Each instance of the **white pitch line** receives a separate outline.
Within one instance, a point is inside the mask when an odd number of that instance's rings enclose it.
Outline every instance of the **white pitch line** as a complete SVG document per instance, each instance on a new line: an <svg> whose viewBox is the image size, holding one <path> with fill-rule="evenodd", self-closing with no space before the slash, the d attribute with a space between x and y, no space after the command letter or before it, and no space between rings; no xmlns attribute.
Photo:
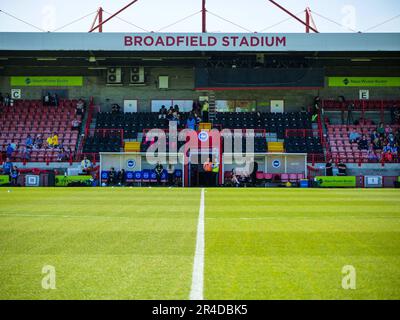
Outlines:
<svg viewBox="0 0 400 320"><path fill-rule="evenodd" d="M79 215L62 215L42 214L0 214L0 217L19 217L24 218L22 217L33 218L68 218L66 219L83 218L94 219L98 218L103 219L112 219L116 218L119 219L129 219L129 217L113 216L99 216Z"/></svg>
<svg viewBox="0 0 400 320"><path fill-rule="evenodd" d="M204 213L205 209L204 196L204 188L202 188L201 192L199 213L197 231L196 248L194 258L192 278L192 283L189 300L203 300L204 271L204 250L205 246L204 233Z"/></svg>

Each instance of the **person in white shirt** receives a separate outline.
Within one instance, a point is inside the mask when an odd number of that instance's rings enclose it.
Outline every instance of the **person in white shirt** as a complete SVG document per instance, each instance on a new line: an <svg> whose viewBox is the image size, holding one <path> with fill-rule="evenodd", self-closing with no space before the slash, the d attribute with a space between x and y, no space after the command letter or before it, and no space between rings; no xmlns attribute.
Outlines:
<svg viewBox="0 0 400 320"><path fill-rule="evenodd" d="M92 167L91 161L85 156L81 163L81 167L83 172L88 173L91 171Z"/></svg>

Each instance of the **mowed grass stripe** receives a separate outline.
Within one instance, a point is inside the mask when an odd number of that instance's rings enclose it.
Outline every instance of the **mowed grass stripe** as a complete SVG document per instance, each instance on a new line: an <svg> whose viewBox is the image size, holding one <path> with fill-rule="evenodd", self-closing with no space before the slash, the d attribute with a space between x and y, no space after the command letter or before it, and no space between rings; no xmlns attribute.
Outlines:
<svg viewBox="0 0 400 320"><path fill-rule="evenodd" d="M248 190L238 189L230 189L216 190L209 194L208 198L212 203L213 210L208 213L207 218L230 218L255 218L273 216L308 217L333 216L331 217L348 216L369 216L374 212L373 216L394 216L399 214L400 208L400 191L395 189L376 190L364 189L283 189L252 189ZM294 204L297 210L292 210ZM227 204L229 204L229 210L227 210ZM242 195L246 195L245 199Z"/></svg>
<svg viewBox="0 0 400 320"><path fill-rule="evenodd" d="M0 298L7 299L187 299L190 289L198 210L199 191L188 189L131 189L127 188L63 189L43 188L39 189L13 189L11 193L5 193L0 188L0 214L11 215L0 217ZM41 285L41 268L46 264L55 266L57 274L57 290L42 290ZM51 214L51 217L40 217L41 214ZM18 216L24 214L34 215L26 217ZM93 219L87 219L92 215Z"/></svg>
<svg viewBox="0 0 400 320"><path fill-rule="evenodd" d="M400 299L400 223L399 190L351 190L254 189L245 190L221 189L207 194L205 293L208 299ZM342 267L351 264L357 269L357 290L345 290L341 287Z"/></svg>

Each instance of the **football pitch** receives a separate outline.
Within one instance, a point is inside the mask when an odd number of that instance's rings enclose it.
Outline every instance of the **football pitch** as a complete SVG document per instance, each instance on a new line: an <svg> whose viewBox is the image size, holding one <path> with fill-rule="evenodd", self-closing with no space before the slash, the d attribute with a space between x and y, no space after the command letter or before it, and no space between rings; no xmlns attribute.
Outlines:
<svg viewBox="0 0 400 320"><path fill-rule="evenodd" d="M202 189L131 188L0 188L0 299L189 299L194 283L201 288L204 299L400 299L400 191L393 189L378 190L366 189L250 189L208 188L204 190L204 220L200 219ZM349 275L341 272L344 266L351 266L354 289L343 289L342 280ZM198 232L200 221L204 222L204 233ZM204 236L204 252L198 242ZM204 263L204 270L195 264L199 262ZM200 270L201 278L194 279Z"/></svg>

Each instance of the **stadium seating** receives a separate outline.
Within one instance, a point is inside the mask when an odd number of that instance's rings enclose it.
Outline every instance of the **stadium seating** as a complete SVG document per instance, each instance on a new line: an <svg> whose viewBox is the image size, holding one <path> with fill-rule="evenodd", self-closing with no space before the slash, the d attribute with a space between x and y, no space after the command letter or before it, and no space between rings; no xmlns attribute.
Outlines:
<svg viewBox="0 0 400 320"><path fill-rule="evenodd" d="M369 142L370 139L370 135L377 126L368 121L366 124L358 125L327 125L328 148L330 157L337 161L341 161L349 163L360 162L364 163L369 162L373 162L375 161L369 158L367 150L359 150L357 142L350 143L349 138L349 132L353 130L356 131L362 135L365 134ZM376 153L379 159L381 159L382 150L376 150ZM400 126L396 125L390 126L394 130L398 130Z"/></svg>
<svg viewBox="0 0 400 320"><path fill-rule="evenodd" d="M221 125L222 128L230 128L232 129L237 128L264 129L268 132L277 134L278 139L284 139L286 129L311 129L312 125L311 118L309 113L297 112L275 113L268 113L264 112L260 113L252 112L222 112L216 114L216 123Z"/></svg>
<svg viewBox="0 0 400 320"><path fill-rule="evenodd" d="M127 139L137 139L137 134L141 132L146 129L158 128L163 129L168 129L168 121L165 119L159 119L159 114L155 112L122 113L117 113L101 112L97 114L96 124L96 128L115 129L124 129L124 137ZM181 119L180 124L177 128L184 128L188 113L180 113Z"/></svg>
<svg viewBox="0 0 400 320"><path fill-rule="evenodd" d="M59 144L65 148L75 152L78 139L78 131L71 128L72 120L77 118L79 121L81 116L76 116L75 111L76 100L61 100L58 107L52 106L44 106L40 100L16 100L13 106L3 106L0 115L0 146L4 150L7 144L11 143L15 143L18 147L13 156L13 161L23 161L24 155L25 142L28 135L35 137L40 133L44 141L51 135L56 132L59 139ZM31 154L30 161L57 161L57 156L56 151L44 147L41 149L33 150Z"/></svg>
<svg viewBox="0 0 400 320"><path fill-rule="evenodd" d="M93 135L86 137L83 149L83 153L111 152L122 152L123 142L119 130L103 130L105 131L96 132L95 131Z"/></svg>
<svg viewBox="0 0 400 320"><path fill-rule="evenodd" d="M302 153L319 154L323 154L323 147L319 138L320 137L312 137L308 136L310 137L291 137L285 138L285 151L289 153Z"/></svg>
<svg viewBox="0 0 400 320"><path fill-rule="evenodd" d="M367 111L374 110L379 110L382 108L388 110L395 105L398 109L400 106L400 100L347 100L347 98L345 102L341 102L336 99L322 99L321 104L325 110L343 110L341 109L347 110L347 106L350 104L354 104L354 110L363 110Z"/></svg>

